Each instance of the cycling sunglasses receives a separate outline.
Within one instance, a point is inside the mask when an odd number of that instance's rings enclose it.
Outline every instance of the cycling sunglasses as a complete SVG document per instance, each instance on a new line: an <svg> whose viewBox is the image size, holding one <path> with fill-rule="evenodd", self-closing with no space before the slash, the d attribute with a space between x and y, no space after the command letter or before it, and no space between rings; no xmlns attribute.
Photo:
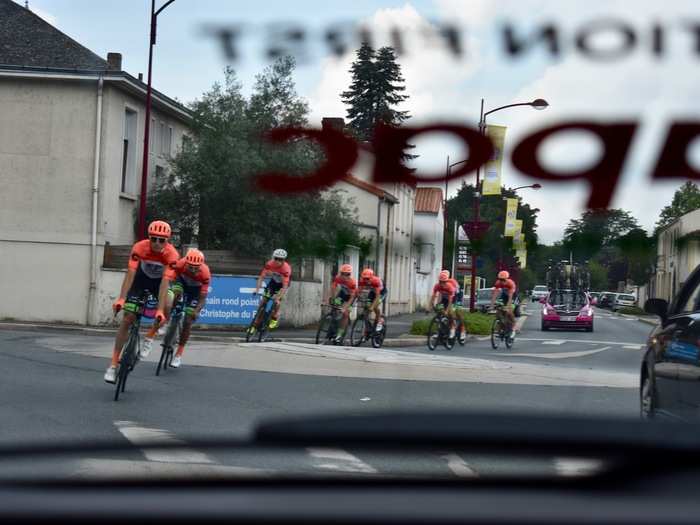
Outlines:
<svg viewBox="0 0 700 525"><path fill-rule="evenodd" d="M347 277L351 276L351 273L341 273L341 276Z"/></svg>
<svg viewBox="0 0 700 525"><path fill-rule="evenodd" d="M279 258L275 257L274 260L274 261L279 262L283 262L284 260L283 258Z"/></svg>
<svg viewBox="0 0 700 525"><path fill-rule="evenodd" d="M167 240L167 239L163 237L158 237L152 236L148 238L150 239L149 240L154 243L160 243L162 244L166 242Z"/></svg>

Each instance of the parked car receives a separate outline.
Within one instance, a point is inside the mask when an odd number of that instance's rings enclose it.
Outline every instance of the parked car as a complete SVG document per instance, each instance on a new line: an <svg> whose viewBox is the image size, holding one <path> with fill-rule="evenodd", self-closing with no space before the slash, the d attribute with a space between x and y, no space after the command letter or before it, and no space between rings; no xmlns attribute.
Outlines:
<svg viewBox="0 0 700 525"><path fill-rule="evenodd" d="M589 298L594 306L599 301L600 297L600 292L589 292L591 291L588 292ZM595 301L595 302L592 301L596 300Z"/></svg>
<svg viewBox="0 0 700 525"><path fill-rule="evenodd" d="M594 311L587 294L579 290L558 289L551 292L547 298L541 300L542 305L541 322L541 330L545 331L555 328L582 329L592 333L594 326Z"/></svg>
<svg viewBox="0 0 700 525"><path fill-rule="evenodd" d="M612 308L617 295L617 293L609 292L602 292L598 302L598 306L605 308Z"/></svg>
<svg viewBox="0 0 700 525"><path fill-rule="evenodd" d="M543 285L536 285L533 289L530 296L532 302L538 302L540 299L545 298L549 295L549 290L547 286Z"/></svg>
<svg viewBox="0 0 700 525"><path fill-rule="evenodd" d="M612 310L615 311L619 310L621 308L628 307L632 307L636 306L637 301L635 295L629 294L619 293L616 297L614 302L612 306Z"/></svg>
<svg viewBox="0 0 700 525"><path fill-rule="evenodd" d="M644 306L645 311L659 316L660 324L653 329L647 341L640 371L640 411L643 418L661 417L675 420L696 421L700 418L700 265L690 275L669 305L666 300L655 298L647 300Z"/></svg>

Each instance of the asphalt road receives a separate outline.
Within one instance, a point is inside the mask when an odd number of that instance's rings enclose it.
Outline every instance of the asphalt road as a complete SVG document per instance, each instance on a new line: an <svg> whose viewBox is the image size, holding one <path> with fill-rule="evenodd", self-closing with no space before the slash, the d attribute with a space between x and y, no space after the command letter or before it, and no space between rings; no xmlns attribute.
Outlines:
<svg viewBox="0 0 700 525"><path fill-rule="evenodd" d="M594 332L540 332L538 315L528 317L511 350L493 350L486 339L471 341L465 346L429 352L426 347L374 350L280 343L266 345L193 342L185 356L183 368L158 377L154 375L158 349L136 367L119 402L112 401L113 387L101 380L112 343L111 337L47 331L0 330L0 400L0 444L67 441L78 445L99 439L139 445L154 439L184 442L195 437L246 437L257 422L268 418L336 413L356 413L380 409L451 409L638 417L637 373L643 345L651 326L599 310ZM441 450L430 457L393 457L335 449L308 449L277 454L249 454L196 451L152 453L135 451L74 458L51 471L57 475L107 475L118 472L133 474L158 471L191 473L203 469L207 472L279 473L284 472L383 474L390 471L427 472L466 477L491 473L507 466L511 470L534 468L523 459L504 462ZM580 468L561 459L542 467L565 471ZM5 476L16 471L5 468Z"/></svg>

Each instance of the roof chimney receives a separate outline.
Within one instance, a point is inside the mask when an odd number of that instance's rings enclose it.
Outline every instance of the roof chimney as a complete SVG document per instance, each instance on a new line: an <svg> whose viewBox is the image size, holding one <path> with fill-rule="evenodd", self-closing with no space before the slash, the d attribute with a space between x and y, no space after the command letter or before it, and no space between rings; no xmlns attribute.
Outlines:
<svg viewBox="0 0 700 525"><path fill-rule="evenodd" d="M344 131L345 126L343 118L335 117L326 117L322 119L322 130L332 129L340 131Z"/></svg>
<svg viewBox="0 0 700 525"><path fill-rule="evenodd" d="M122 71L122 55L119 53L111 52L107 54L108 70L117 71Z"/></svg>
<svg viewBox="0 0 700 525"><path fill-rule="evenodd" d="M138 79L139 81L143 81L143 73L138 73Z"/></svg>

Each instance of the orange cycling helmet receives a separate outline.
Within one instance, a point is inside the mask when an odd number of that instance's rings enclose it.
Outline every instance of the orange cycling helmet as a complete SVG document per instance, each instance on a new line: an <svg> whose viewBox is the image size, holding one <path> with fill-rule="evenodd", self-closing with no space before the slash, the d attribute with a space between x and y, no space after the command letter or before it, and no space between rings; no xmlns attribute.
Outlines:
<svg viewBox="0 0 700 525"><path fill-rule="evenodd" d="M169 224L164 221L157 220L150 223L148 229L148 235L151 236L170 238L171 234L171 228Z"/></svg>
<svg viewBox="0 0 700 525"><path fill-rule="evenodd" d="M498 274L498 279L508 279L509 277L509 272L505 271L500 271Z"/></svg>
<svg viewBox="0 0 700 525"><path fill-rule="evenodd" d="M340 273L352 273L353 271L353 269L351 265L349 264L342 264L340 268Z"/></svg>
<svg viewBox="0 0 700 525"><path fill-rule="evenodd" d="M192 248L192 249L188 250L187 255L186 253L185 259L186 263L193 266L199 266L205 262L204 254L200 250Z"/></svg>
<svg viewBox="0 0 700 525"><path fill-rule="evenodd" d="M371 279L374 275L374 273L372 269L371 268L367 268L363 270L361 274L361 278L366 279Z"/></svg>
<svg viewBox="0 0 700 525"><path fill-rule="evenodd" d="M442 270L439 275L439 281L441 282L445 282L449 280L450 276L450 275L449 271L445 270Z"/></svg>

